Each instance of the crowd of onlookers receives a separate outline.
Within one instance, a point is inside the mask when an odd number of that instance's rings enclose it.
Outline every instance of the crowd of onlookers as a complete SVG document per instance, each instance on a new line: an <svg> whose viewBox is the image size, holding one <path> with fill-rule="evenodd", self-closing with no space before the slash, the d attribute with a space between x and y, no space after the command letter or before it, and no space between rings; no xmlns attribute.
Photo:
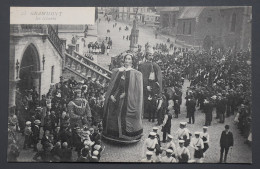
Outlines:
<svg viewBox="0 0 260 169"><path fill-rule="evenodd" d="M65 82L62 76L60 82L51 87L47 95L43 95L41 100L38 100L38 94L35 88L21 93L17 90L16 98L17 106L10 108L9 112L8 127L8 146L9 144L8 157L8 161L16 161L19 156L20 148L26 149L33 149L35 153L33 160L37 161L52 162L57 162L61 161L68 162L74 161L83 162L98 162L103 148L101 140L102 126L102 116L104 100L104 93L107 87L96 81L94 81L90 78L82 82L78 82L72 77ZM68 104L71 100L75 99L76 95L75 91L76 87L81 89L81 97L87 99L91 112L91 118L90 123L87 123L81 127L77 125L71 127L69 113L67 112ZM73 153L77 153L77 159L73 156ZM21 144L21 138L24 138L24 142Z"/></svg>
<svg viewBox="0 0 260 169"><path fill-rule="evenodd" d="M87 45L88 49L88 53L97 54L105 54L109 55L110 50L112 47L112 39L109 37L105 37L107 38L103 40L101 44L100 44L96 41L95 43L91 42Z"/></svg>

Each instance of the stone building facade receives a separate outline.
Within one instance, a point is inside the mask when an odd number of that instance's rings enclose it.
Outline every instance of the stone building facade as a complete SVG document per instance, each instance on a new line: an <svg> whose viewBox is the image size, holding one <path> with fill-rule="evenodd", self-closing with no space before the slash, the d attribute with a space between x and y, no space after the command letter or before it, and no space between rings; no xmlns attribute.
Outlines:
<svg viewBox="0 0 260 169"><path fill-rule="evenodd" d="M65 52L65 44L66 42L58 38L57 34L55 34L54 30L51 26L43 25L10 25L10 45L9 68L9 107L15 106L15 100L17 89L18 87L21 93L25 90L29 90L34 87L40 96L47 93L50 88L50 84L54 84L59 82L59 78L62 74L63 62L63 55Z"/></svg>
<svg viewBox="0 0 260 169"><path fill-rule="evenodd" d="M209 49L212 46L219 45L220 41L219 37L221 29L221 18L218 8L212 7L213 8L205 7L185 7L180 15L178 19L178 24L176 38L177 36L177 41L179 41L182 43L201 48Z"/></svg>
<svg viewBox="0 0 260 169"><path fill-rule="evenodd" d="M160 15L160 20L159 18L160 23L160 27L164 34L165 33L171 35L175 35L176 33L178 23L178 19L180 12L182 8L183 7L156 7L157 13L161 14Z"/></svg>
<svg viewBox="0 0 260 169"><path fill-rule="evenodd" d="M207 50L211 47L218 48L230 48L238 50L239 49L246 49L251 43L251 27L252 7L185 7L178 18L178 22L176 38L176 42L183 45L187 47L193 47Z"/></svg>
<svg viewBox="0 0 260 169"><path fill-rule="evenodd" d="M251 47L251 29L252 11L252 7L221 7L220 10L221 15L222 19L222 24L221 37L223 45L237 50L240 49L246 49Z"/></svg>

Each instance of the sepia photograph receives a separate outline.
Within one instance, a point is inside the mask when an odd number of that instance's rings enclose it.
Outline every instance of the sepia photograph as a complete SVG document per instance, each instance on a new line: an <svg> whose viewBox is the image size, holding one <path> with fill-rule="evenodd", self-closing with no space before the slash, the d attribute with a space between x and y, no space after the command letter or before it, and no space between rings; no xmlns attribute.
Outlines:
<svg viewBox="0 0 260 169"><path fill-rule="evenodd" d="M237 163L252 164L252 68L251 64L252 6L164 6L146 7L142 6L128 7L93 7L92 15L84 13L84 8L74 7L61 23L60 17L65 17L66 11L47 12L39 9L33 12L18 12L23 17L29 14L36 20L19 19L16 7L12 7L11 14L9 52L9 89L7 162L78 162L96 163L100 162L131 163ZM72 13L77 13L81 18L74 17ZM16 18L16 22L12 22L12 18Z"/></svg>

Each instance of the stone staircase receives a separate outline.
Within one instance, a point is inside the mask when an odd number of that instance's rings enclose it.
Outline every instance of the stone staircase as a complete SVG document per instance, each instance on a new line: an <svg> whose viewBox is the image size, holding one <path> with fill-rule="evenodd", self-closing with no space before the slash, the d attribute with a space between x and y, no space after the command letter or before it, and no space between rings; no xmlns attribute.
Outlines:
<svg viewBox="0 0 260 169"><path fill-rule="evenodd" d="M100 66L99 65L88 58L87 57L80 54L74 50L73 51L69 51L65 53L65 59L64 57L65 65L63 71L63 76L67 79L71 77L72 76L74 76L76 80L81 81L86 80L89 78L90 78L94 81L96 81L100 83L101 85L105 85L108 83L109 83L112 72Z"/></svg>

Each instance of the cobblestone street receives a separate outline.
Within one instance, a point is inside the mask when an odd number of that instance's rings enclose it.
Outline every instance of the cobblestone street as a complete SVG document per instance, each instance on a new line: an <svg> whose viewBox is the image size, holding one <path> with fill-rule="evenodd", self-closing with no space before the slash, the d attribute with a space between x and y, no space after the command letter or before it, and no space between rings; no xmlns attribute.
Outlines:
<svg viewBox="0 0 260 169"><path fill-rule="evenodd" d="M105 37L111 37L112 41L113 41L113 45L111 50L109 56L105 55L98 55L98 63L103 66L107 67L110 63L112 55L113 56L115 56L127 50L129 50L130 42L129 40L126 40L126 35L130 36L132 27L129 25L121 22L117 22L116 21L117 25L114 29L113 27L114 21L109 22L109 24L106 20L105 22L103 17L100 18L102 18L100 23L96 23L98 24L98 36L105 39ZM155 39L154 31L153 28L149 27L139 26L138 29L139 29L139 33L138 44L142 46L142 50L143 50L146 43L148 42L152 45L156 45L156 43L165 43L167 42L167 38L170 38L172 43L175 39L173 37L169 37L165 35L158 35L157 39ZM126 31L125 32L124 28L128 25L129 29L130 30ZM109 29L111 33L107 33L107 29ZM121 29L123 30L119 31L119 27L123 28ZM125 38L123 41L123 36L125 36Z"/></svg>

